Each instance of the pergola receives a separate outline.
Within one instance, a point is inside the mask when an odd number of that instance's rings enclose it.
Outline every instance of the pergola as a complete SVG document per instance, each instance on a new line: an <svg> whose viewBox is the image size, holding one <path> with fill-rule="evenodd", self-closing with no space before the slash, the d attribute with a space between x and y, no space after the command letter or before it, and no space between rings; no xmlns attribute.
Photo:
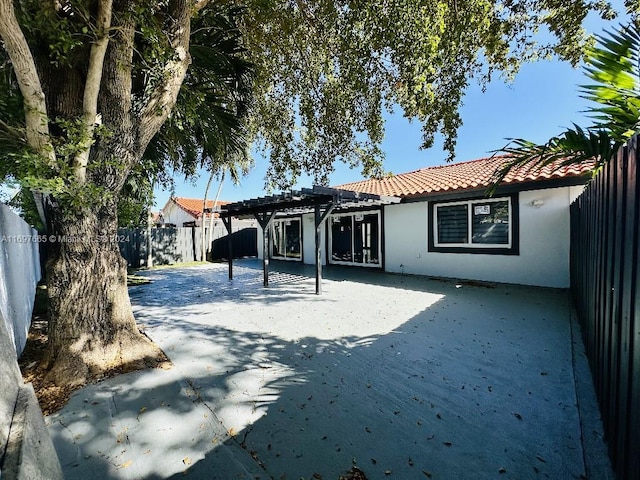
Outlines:
<svg viewBox="0 0 640 480"><path fill-rule="evenodd" d="M229 234L228 252L229 280L233 279L232 224L232 217L254 216L259 223L263 231L263 284L266 288L269 283L268 275L269 261L270 225L278 213L315 213L315 239L316 295L321 293L322 264L321 257L321 226L332 212L338 208L368 207L388 204L399 203L400 198L351 191L319 186L313 187L227 204L222 207L220 215Z"/></svg>

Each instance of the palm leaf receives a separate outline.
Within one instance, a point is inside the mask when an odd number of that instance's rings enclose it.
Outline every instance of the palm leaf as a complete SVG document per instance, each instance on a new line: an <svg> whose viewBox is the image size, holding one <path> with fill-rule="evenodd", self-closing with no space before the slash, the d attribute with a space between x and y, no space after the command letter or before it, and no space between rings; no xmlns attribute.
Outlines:
<svg viewBox="0 0 640 480"><path fill-rule="evenodd" d="M611 159L619 148L640 129L640 34L634 23L628 26L620 26L615 32L605 31L604 35L597 36L597 45L589 52L584 70L586 76L594 83L579 86L580 96L594 103L587 112L595 124L585 129L575 124L557 136L540 145L523 139L508 139L509 143L503 149L493 152L506 154L510 157L493 175L493 184L489 192L494 193L498 185L512 170L528 164L532 167L543 167L556 162L558 167L579 163L589 160L594 161L596 170Z"/></svg>

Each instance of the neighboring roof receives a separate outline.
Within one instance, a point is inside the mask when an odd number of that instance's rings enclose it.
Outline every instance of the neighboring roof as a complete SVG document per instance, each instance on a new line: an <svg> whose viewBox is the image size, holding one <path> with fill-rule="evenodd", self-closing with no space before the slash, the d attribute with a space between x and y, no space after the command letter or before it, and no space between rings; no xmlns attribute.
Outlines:
<svg viewBox="0 0 640 480"><path fill-rule="evenodd" d="M449 164L417 170L380 179L370 179L336 186L336 188L376 194L404 197L413 197L436 193L445 193L455 191L473 189L486 189L492 185L492 175L510 158L505 156L495 156L469 161ZM589 162L557 168L559 161L542 168L535 167L531 164L512 170L499 185L520 184L558 179L567 179L573 177L587 177L594 167L594 162Z"/></svg>
<svg viewBox="0 0 640 480"><path fill-rule="evenodd" d="M201 217L203 203L203 199L188 198L182 197L173 197L169 200L172 201L183 210L190 215L197 219ZM207 200L206 205L206 209L213 209L214 200ZM218 200L217 205L217 209L219 210L221 206L231 203L227 201Z"/></svg>
<svg viewBox="0 0 640 480"><path fill-rule="evenodd" d="M222 217L248 215L261 213L284 212L292 212L301 213L313 211L316 205L328 207L350 207L354 206L387 204L400 202L400 198L396 197L352 191L314 185L312 189L306 188L282 193L228 204L222 208Z"/></svg>

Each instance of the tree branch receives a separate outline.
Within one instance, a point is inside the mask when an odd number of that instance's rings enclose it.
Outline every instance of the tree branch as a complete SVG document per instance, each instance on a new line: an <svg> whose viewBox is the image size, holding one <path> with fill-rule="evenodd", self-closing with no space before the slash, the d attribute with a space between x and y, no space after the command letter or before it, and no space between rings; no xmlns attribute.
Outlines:
<svg viewBox="0 0 640 480"><path fill-rule="evenodd" d="M190 23L193 7L192 2L188 0L173 0L171 10L167 15L168 24L167 31L170 43L174 51L173 59L167 62L162 69L162 74L163 81L158 84L150 94L147 101L142 108L138 139L138 155L142 156L149 142L159 130L168 117L176 102L177 96L191 60L189 53Z"/></svg>
<svg viewBox="0 0 640 480"><path fill-rule="evenodd" d="M205 7L210 3L210 0L196 0L194 4L194 7L196 11L199 11Z"/></svg>
<svg viewBox="0 0 640 480"><path fill-rule="evenodd" d="M15 15L13 4L11 0L0 0L0 34L14 69L19 87L23 96L26 125L26 136L28 145L46 160L50 166L54 165L56 159L50 136L44 92L39 78L33 57L23 33Z"/></svg>
<svg viewBox="0 0 640 480"><path fill-rule="evenodd" d="M86 128L84 144L74 159L74 172L77 179L83 185L86 181L86 173L90 150L93 143L93 135L95 127L98 122L97 118L98 112L98 98L102 81L102 75L105 56L109 42L109 30L111 26L112 10L112 0L100 0L98 7L96 23L97 39L93 44L90 51L89 62L83 100L83 122Z"/></svg>

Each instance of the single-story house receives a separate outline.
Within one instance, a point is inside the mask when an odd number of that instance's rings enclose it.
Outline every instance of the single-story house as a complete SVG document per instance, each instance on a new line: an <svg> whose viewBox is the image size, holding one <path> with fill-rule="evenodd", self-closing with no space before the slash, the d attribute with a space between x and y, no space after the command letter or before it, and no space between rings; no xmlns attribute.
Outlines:
<svg viewBox="0 0 640 480"><path fill-rule="evenodd" d="M162 222L166 226L182 227L201 226L202 215L203 199L199 199L180 197L171 197L164 206L161 211ZM206 222L208 222L212 211L214 207L214 200L207 200L206 205L207 213L205 214ZM216 204L214 215L216 219L222 206L230 202L219 200Z"/></svg>
<svg viewBox="0 0 640 480"><path fill-rule="evenodd" d="M505 157L493 157L421 169L376 180L364 180L335 187L331 190L366 195L381 201L338 204L325 200L324 218L311 208L304 209L289 200L268 216L264 199L229 205L229 211L265 211L261 223L269 229L268 236L258 235L258 252L263 251L262 239L266 237L268 257L275 259L313 264L320 253L322 264L372 268L389 272L561 288L569 287L569 268L570 204L579 195L590 178L593 164L589 162L559 168L555 165L537 169L529 165L512 170L490 197L485 194L492 183L492 174L506 161ZM305 205L311 205L308 197Z"/></svg>

